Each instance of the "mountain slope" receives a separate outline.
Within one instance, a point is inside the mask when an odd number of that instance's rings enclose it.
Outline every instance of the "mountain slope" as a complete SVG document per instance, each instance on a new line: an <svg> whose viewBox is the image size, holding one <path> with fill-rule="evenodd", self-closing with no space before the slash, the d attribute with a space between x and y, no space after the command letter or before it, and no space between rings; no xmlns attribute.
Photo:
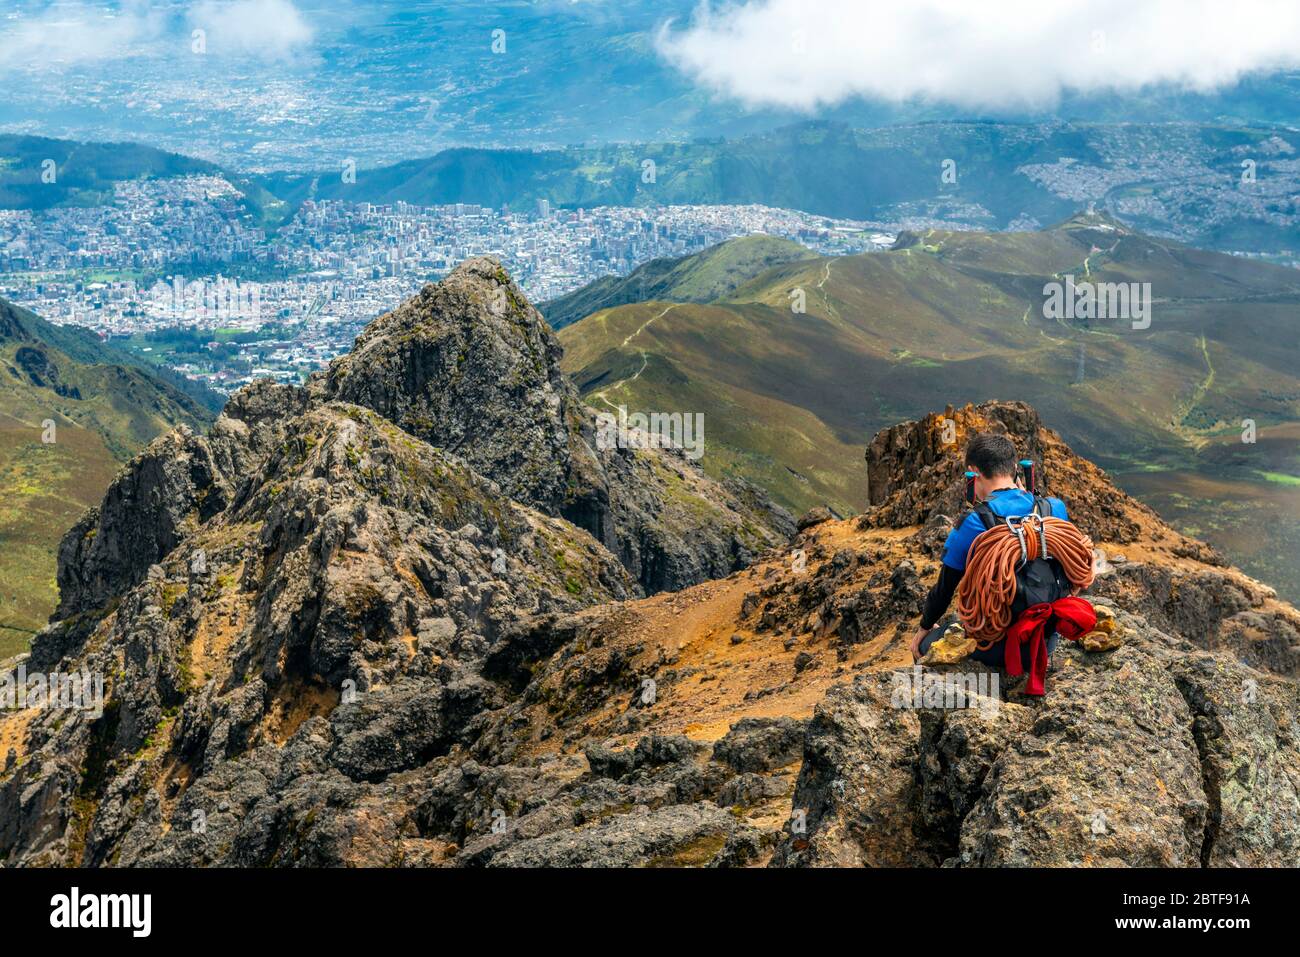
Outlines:
<svg viewBox="0 0 1300 957"><path fill-rule="evenodd" d="M258 178L225 171L213 163L131 142L107 143L77 141L36 136L0 133L0 208L41 210L55 207L103 205L112 201L115 184L127 181L200 174L224 176L243 193L240 203L264 228L274 229L290 217L296 208L268 193Z"/></svg>
<svg viewBox="0 0 1300 957"><path fill-rule="evenodd" d="M540 305L539 309L553 328L557 330L599 310L625 304L654 300L673 302L708 302L730 294L739 286L777 264L816 257L813 252L795 242L765 235L754 235L729 240L689 256L650 260L624 277L603 277L567 295Z"/></svg>
<svg viewBox="0 0 1300 957"><path fill-rule="evenodd" d="M111 197L115 181L141 178L162 178L186 174L219 172L215 164L133 143L86 143L35 136L0 134L0 208L42 209L58 206L96 205ZM49 180L49 168L41 165L53 160L53 181Z"/></svg>
<svg viewBox="0 0 1300 957"><path fill-rule="evenodd" d="M5 542L0 561L0 659L24 648L30 635L44 624L55 604L55 552L61 535L86 508L98 502L119 465L160 433L184 423L197 428L212 418L208 410L160 379L136 367L85 329L54 326L0 299L0 503L0 539Z"/></svg>
<svg viewBox="0 0 1300 957"><path fill-rule="evenodd" d="M905 233L892 251L777 265L719 301L704 305L647 303L604 310L560 331L565 367L593 405L634 409L685 408L704 413L712 429L706 471L750 477L796 511L824 501L845 512L864 506L864 477L852 450L885 424L944 402L958 404L990 397L1030 400L1082 449L1107 465L1137 471L1153 468L1206 469L1199 451L1240 436L1243 419L1252 419L1264 436L1300 420L1300 358L1290 331L1300 299L1300 275L1292 270L1196 250L1138 234L1105 217L1082 215L1043 233ZM1131 322L1046 318L1044 287L1067 277L1105 282L1149 282L1154 301L1149 328L1134 329ZM1238 466L1237 480L1279 470L1264 443L1241 450L1255 464ZM1290 529L1300 528L1300 511L1283 504Z"/></svg>
<svg viewBox="0 0 1300 957"><path fill-rule="evenodd" d="M882 483L864 520L817 523L746 571L673 593L627 602L630 581L612 555L582 530L507 499L497 485L365 408L266 384L239 393L209 439L170 437L214 465L209 474L160 444L127 472L154 494L111 505L121 517L151 498L186 516L201 485L219 497L139 579L114 585L109 606L52 624L35 644L31 667L103 673L109 698L101 716L29 710L0 718L0 858L10 865L457 866L1058 865L1289 866L1300 848L1300 755L1296 748L1300 614L1197 542L1179 535L1074 453L1023 404L986 404L895 426L870 443L867 467ZM1109 556L1092 595L1116 614L1123 643L1105 652L1063 643L1044 700L1024 699L1010 686L974 697L970 707L898 706L899 682L954 678L952 665L907 669L905 638L961 495L960 441L993 428L1041 459L1056 493Z"/></svg>

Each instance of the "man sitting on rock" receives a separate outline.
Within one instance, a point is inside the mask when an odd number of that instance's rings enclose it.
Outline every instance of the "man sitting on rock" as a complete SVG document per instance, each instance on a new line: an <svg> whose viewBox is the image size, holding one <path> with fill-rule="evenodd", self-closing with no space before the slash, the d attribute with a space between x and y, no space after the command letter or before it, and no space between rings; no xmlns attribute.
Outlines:
<svg viewBox="0 0 1300 957"><path fill-rule="evenodd" d="M1015 446L1005 435L982 433L973 437L966 450L965 466L973 474L975 500L986 505L993 518L1026 515L1034 511L1036 497L1017 480L1018 458ZM964 576L972 545L986 529L985 521L976 509L967 513L947 537L940 573L925 602L920 626L911 639L910 647L914 660L919 661L956 621L956 616L949 616L941 622ZM1001 641L986 649L969 651L970 659L995 667L1004 665L1006 650ZM1053 517L1068 521L1066 506L1058 498L1045 498L1046 503ZM1024 659L1030 652L1028 643L1021 645L1022 668L1015 671L1033 672L1033 662ZM1046 639L1046 653L1049 660L1060 637L1053 629Z"/></svg>

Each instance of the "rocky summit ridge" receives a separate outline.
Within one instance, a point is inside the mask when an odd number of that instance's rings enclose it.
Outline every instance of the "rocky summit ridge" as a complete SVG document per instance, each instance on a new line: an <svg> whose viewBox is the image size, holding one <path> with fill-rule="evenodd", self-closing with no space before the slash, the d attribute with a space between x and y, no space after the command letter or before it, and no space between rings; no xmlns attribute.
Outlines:
<svg viewBox="0 0 1300 957"><path fill-rule="evenodd" d="M557 369L558 349L548 329L495 262L480 258L371 324L351 352L301 387L257 383L234 396L208 435L178 429L141 452L65 539L60 554L61 605L24 664L28 670L104 675L103 714L36 708L0 714L0 858L6 865L365 866L1294 865L1300 857L1300 613L1119 490L1017 402L952 409L880 432L866 450L871 506L855 520L807 515L798 528L752 489L719 486L672 449L596 449L592 415ZM961 707L900 704L899 684L969 672L970 664L911 668L905 640L960 503L960 448L971 431L1002 430L1042 462L1048 485L1105 553L1091 598L1112 610L1126 640L1108 652L1061 648L1043 701L1022 698L1011 685L978 684Z"/></svg>

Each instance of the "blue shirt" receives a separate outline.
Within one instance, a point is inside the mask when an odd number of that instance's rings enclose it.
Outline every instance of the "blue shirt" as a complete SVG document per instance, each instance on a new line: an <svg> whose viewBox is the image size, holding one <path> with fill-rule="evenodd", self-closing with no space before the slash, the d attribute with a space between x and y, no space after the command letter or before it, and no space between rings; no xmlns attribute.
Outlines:
<svg viewBox="0 0 1300 957"><path fill-rule="evenodd" d="M978 536L985 530L984 524L973 510L947 537L945 544L944 564L958 571L964 571L970 547ZM1033 511L1034 496L1020 489L1005 489L994 493L987 501L991 511L997 516L1015 516L1029 514ZM1047 498L1053 517L1068 520L1066 507L1062 501L1056 498Z"/></svg>

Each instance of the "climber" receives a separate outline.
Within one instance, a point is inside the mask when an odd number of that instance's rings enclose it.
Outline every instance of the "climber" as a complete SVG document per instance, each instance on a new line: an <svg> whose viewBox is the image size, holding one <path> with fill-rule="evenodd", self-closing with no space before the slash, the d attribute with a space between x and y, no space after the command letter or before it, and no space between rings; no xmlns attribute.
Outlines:
<svg viewBox="0 0 1300 957"><path fill-rule="evenodd" d="M966 449L965 462L976 505L948 535L939 577L926 599L921 622L910 643L913 660L920 660L957 617L941 620L960 586L959 611L969 636L979 641L969 658L994 667L1005 666L1010 675L1029 674L1025 692L1041 696L1045 674L1062 632L1073 638L1091 628L1096 619L1090 605L1075 596L1091 582L1091 544L1070 524L1064 503L1056 498L1041 498L1017 478L1018 462L1015 445L1004 435L985 433L974 436ZM1015 575L1026 553L1033 559L1052 541L1057 541L1061 555L1049 554L1047 560L1032 563L1029 582L1021 575L1018 590ZM1037 514L1044 520L1027 522L1024 551L1014 528L1008 528L1000 519ZM969 560L979 558L975 572L984 580L963 582ZM999 575L1007 579L1015 597L993 590L1003 585L988 580ZM991 529L977 555L972 551L977 539ZM1087 543L1086 570L1081 564ZM1004 569L997 563L1009 555ZM995 540L1004 535L1009 542Z"/></svg>

